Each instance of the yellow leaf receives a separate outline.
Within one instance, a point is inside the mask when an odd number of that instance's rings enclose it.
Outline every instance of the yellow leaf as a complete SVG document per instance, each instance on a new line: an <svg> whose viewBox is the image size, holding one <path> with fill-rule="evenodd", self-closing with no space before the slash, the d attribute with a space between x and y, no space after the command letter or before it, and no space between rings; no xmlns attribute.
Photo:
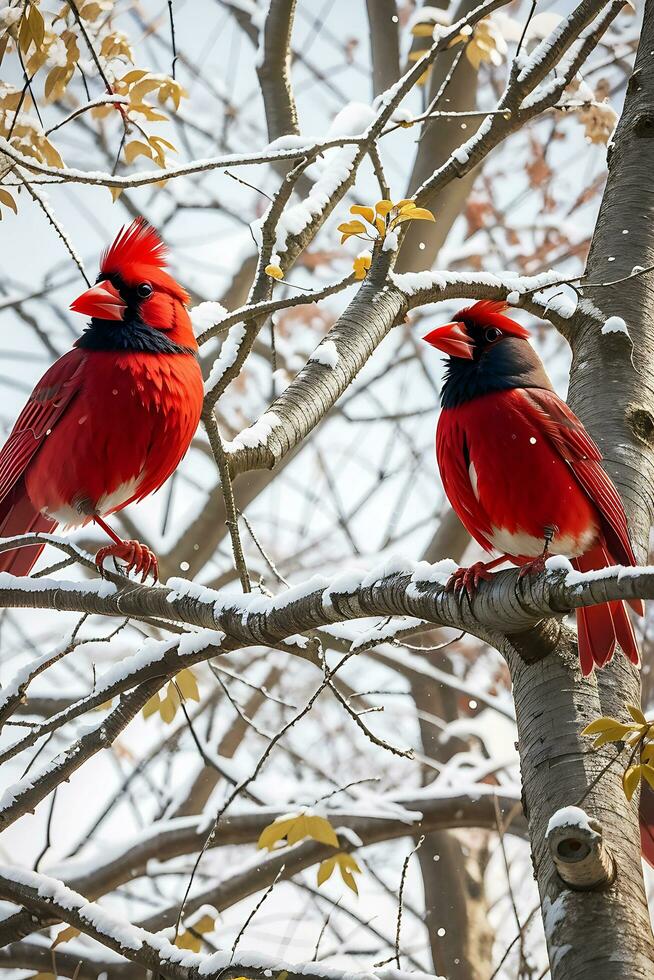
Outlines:
<svg viewBox="0 0 654 980"><path fill-rule="evenodd" d="M383 218L377 217L375 220L375 224L380 236L385 236L386 227Z"/></svg>
<svg viewBox="0 0 654 980"><path fill-rule="evenodd" d="M26 55L32 42L31 27L29 19L29 8L23 15L20 24L18 39L18 43L19 49L23 55Z"/></svg>
<svg viewBox="0 0 654 980"><path fill-rule="evenodd" d="M647 721L641 709L635 705L627 702L626 706L629 713L634 721L641 725L646 725Z"/></svg>
<svg viewBox="0 0 654 980"><path fill-rule="evenodd" d="M184 698L189 700L200 701L200 696L197 681L193 672L190 668L184 668L176 677L176 683Z"/></svg>
<svg viewBox="0 0 654 980"><path fill-rule="evenodd" d="M352 857L348 855L340 855L338 859L339 868L343 881L354 893L358 895L358 887L352 873L353 871L360 872L360 869Z"/></svg>
<svg viewBox="0 0 654 980"><path fill-rule="evenodd" d="M411 30L411 35L418 37L425 37L432 38L434 30L434 23L418 23L413 26Z"/></svg>
<svg viewBox="0 0 654 980"><path fill-rule="evenodd" d="M358 888L354 877L354 873L361 873L361 869L352 855L343 853L340 853L321 862L318 869L317 878L317 884L320 886L331 877L335 867L338 866L343 882L353 891L358 895Z"/></svg>
<svg viewBox="0 0 654 980"><path fill-rule="evenodd" d="M5 206L10 208L16 215L17 212L17 206L15 201L10 192L4 189L0 188L0 204L4 204Z"/></svg>
<svg viewBox="0 0 654 980"><path fill-rule="evenodd" d="M110 187L109 190L111 194L112 198L112 202L115 203L123 192L123 187Z"/></svg>
<svg viewBox="0 0 654 980"><path fill-rule="evenodd" d="M301 841L309 835L305 814L301 814L295 819L291 823L287 831L286 838L288 845L291 846Z"/></svg>
<svg viewBox="0 0 654 980"><path fill-rule="evenodd" d="M374 222L375 212L373 208L367 206L355 205L349 208L352 214L360 214L367 222L371 224Z"/></svg>
<svg viewBox="0 0 654 980"><path fill-rule="evenodd" d="M147 701L142 710L142 714L145 720L159 711L160 697L158 692Z"/></svg>
<svg viewBox="0 0 654 980"><path fill-rule="evenodd" d="M14 90L8 90L0 98L0 107L10 110L16 110L21 101L22 95L21 91Z"/></svg>
<svg viewBox="0 0 654 980"><path fill-rule="evenodd" d="M648 764L642 766L642 775L650 786L650 787L654 788L654 766Z"/></svg>
<svg viewBox="0 0 654 980"><path fill-rule="evenodd" d="M406 208L415 207L415 203L414 199L402 199L394 204L394 207L402 211Z"/></svg>
<svg viewBox="0 0 654 980"><path fill-rule="evenodd" d="M623 787L625 795L630 802L639 784L643 767L640 765L636 765L628 768L623 776Z"/></svg>
<svg viewBox="0 0 654 980"><path fill-rule="evenodd" d="M593 748L598 748L606 744L623 740L625 736L630 730L628 726L619 724L606 730L596 738L593 744Z"/></svg>
<svg viewBox="0 0 654 980"><path fill-rule="evenodd" d="M338 847L338 839L328 819L305 812L276 820L262 831L257 844L258 848L271 848L285 837L289 847L308 837L330 846Z"/></svg>
<svg viewBox="0 0 654 980"><path fill-rule="evenodd" d="M129 113L138 113L142 115L149 121L164 121L168 119L166 114L158 111L148 104L143 102L136 104L130 104L129 109Z"/></svg>
<svg viewBox="0 0 654 980"><path fill-rule="evenodd" d="M125 158L127 163L130 164L140 155L146 156L147 158L152 159L153 152L150 145L139 140L134 140L126 144L124 151Z"/></svg>
<svg viewBox="0 0 654 980"><path fill-rule="evenodd" d="M581 736L588 736L600 734L607 729L614 727L620 723L615 718L608 716L602 716L588 724L581 732Z"/></svg>
<svg viewBox="0 0 654 980"><path fill-rule="evenodd" d="M41 148L47 163L51 166L62 168L64 167L64 162L58 151L48 139L44 137L41 141Z"/></svg>
<svg viewBox="0 0 654 980"><path fill-rule="evenodd" d="M191 932L182 930L178 935L175 944L178 948L185 949L198 953L200 952L202 946L202 942L200 938L196 936Z"/></svg>
<svg viewBox="0 0 654 980"><path fill-rule="evenodd" d="M274 264L270 264L265 267L265 273L272 278L279 280L283 278L283 273L280 267Z"/></svg>
<svg viewBox="0 0 654 980"><path fill-rule="evenodd" d="M150 77L146 77L132 86L129 93L130 102L140 102L146 94L159 86L159 83L157 79Z"/></svg>
<svg viewBox="0 0 654 980"><path fill-rule="evenodd" d="M53 98L57 87L65 77L66 73L66 69L63 67L57 66L48 73L44 86L44 92L45 98L49 100Z"/></svg>
<svg viewBox="0 0 654 980"><path fill-rule="evenodd" d="M280 818L264 828L258 840L257 847L259 849L265 848L271 850L277 842L285 838L287 831L292 824L295 818Z"/></svg>
<svg viewBox="0 0 654 980"><path fill-rule="evenodd" d="M654 744L650 742L644 746L641 752L641 762L645 764L649 764L654 763Z"/></svg>
<svg viewBox="0 0 654 980"><path fill-rule="evenodd" d="M176 146L169 141L160 136L153 135L149 137L150 144L161 145L173 152L177 152Z"/></svg>
<svg viewBox="0 0 654 980"><path fill-rule="evenodd" d="M409 217L413 220L422 220L435 221L435 218L432 212L427 209L415 207L409 212Z"/></svg>
<svg viewBox="0 0 654 980"><path fill-rule="evenodd" d="M359 220L352 220L338 225L337 230L348 237L352 235L360 234L366 232L365 225Z"/></svg>
<svg viewBox="0 0 654 980"><path fill-rule="evenodd" d="M80 930L73 926L68 926L58 933L51 945L52 950L62 943L66 942L71 939L75 938L80 935L81 930Z"/></svg>
<svg viewBox="0 0 654 980"><path fill-rule="evenodd" d="M339 846L338 838L331 824L326 818L315 815L310 815L305 818L307 830L307 835L321 843L335 847Z"/></svg>
<svg viewBox="0 0 654 980"><path fill-rule="evenodd" d="M336 857L332 857L324 860L320 863L317 874L317 885L320 886L332 876L336 863Z"/></svg>
<svg viewBox="0 0 654 980"><path fill-rule="evenodd" d="M389 200L384 199L376 203L375 209L378 214L383 216L387 215L389 211L393 208L393 203Z"/></svg>
<svg viewBox="0 0 654 980"><path fill-rule="evenodd" d="M45 33L45 26L43 17L38 7L34 4L30 4L29 11L30 28L32 39L37 50L41 48L43 44Z"/></svg>
<svg viewBox="0 0 654 980"><path fill-rule="evenodd" d="M205 914L196 921L193 921L191 926L194 931L203 934L213 932L216 926L216 919L209 914Z"/></svg>
<svg viewBox="0 0 654 980"><path fill-rule="evenodd" d="M159 713L164 723L169 724L173 721L178 709L178 699L173 698L172 694L168 693L160 702L159 707Z"/></svg>
<svg viewBox="0 0 654 980"><path fill-rule="evenodd" d="M120 82L129 85L140 80L150 73L146 70L140 69L132 69L120 78Z"/></svg>
<svg viewBox="0 0 654 980"><path fill-rule="evenodd" d="M355 258L353 264L355 279L360 280L364 279L367 271L370 267L371 263L371 256L369 252L364 252Z"/></svg>

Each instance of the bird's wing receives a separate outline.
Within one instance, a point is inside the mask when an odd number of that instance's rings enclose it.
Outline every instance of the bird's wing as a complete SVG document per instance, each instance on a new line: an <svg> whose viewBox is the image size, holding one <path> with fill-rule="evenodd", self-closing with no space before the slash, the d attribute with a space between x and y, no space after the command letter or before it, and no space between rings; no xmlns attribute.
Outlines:
<svg viewBox="0 0 654 980"><path fill-rule="evenodd" d="M491 522L476 496L472 482L470 466L471 461L464 427L455 419L453 411L444 409L439 416L436 441L437 460L445 492L456 513L472 537L488 551L492 551L493 547L487 536L491 531Z"/></svg>
<svg viewBox="0 0 654 980"><path fill-rule="evenodd" d="M74 349L63 356L50 367L36 386L17 420L7 441L0 451L0 502L8 495L24 473L30 461L40 447L43 439L56 424L81 387L83 365L87 357L82 350Z"/></svg>
<svg viewBox="0 0 654 980"><path fill-rule="evenodd" d="M541 389L523 389L525 408L532 416L536 425L545 433L564 460L570 465L578 481L598 509L602 520L602 528L611 558L615 561L630 565L636 564L629 536L624 506L617 490L601 464L602 454L580 421L568 406L552 391Z"/></svg>

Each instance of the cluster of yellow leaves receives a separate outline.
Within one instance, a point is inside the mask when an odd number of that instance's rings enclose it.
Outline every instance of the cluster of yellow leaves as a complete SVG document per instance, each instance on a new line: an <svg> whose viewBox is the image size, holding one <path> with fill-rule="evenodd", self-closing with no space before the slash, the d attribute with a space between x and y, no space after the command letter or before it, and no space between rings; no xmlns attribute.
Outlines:
<svg viewBox="0 0 654 980"><path fill-rule="evenodd" d="M618 117L616 112L608 101L610 94L610 84L607 78L601 78L595 88L593 102L579 111L579 119L584 126L585 136L592 144L608 144L617 124Z"/></svg>
<svg viewBox="0 0 654 980"><path fill-rule="evenodd" d="M0 83L0 136L7 139L11 132L11 143L22 154L54 167L63 167L63 160L55 147L39 127L36 119L24 112L20 114L18 121L14 121L16 112L21 102L22 92L9 85ZM17 214L17 205L12 193L6 188L0 188L0 221L2 217L2 208L9 208ZM33 106L29 95L23 99L22 107L25 111Z"/></svg>
<svg viewBox="0 0 654 980"><path fill-rule="evenodd" d="M146 702L142 710L143 717L146 719L157 713L166 724L170 724L174 719L180 705L180 694L184 699L199 702L200 696L196 678L191 668L185 668L166 686L165 693L158 692Z"/></svg>
<svg viewBox="0 0 654 980"><path fill-rule="evenodd" d="M502 63L507 52L507 45L497 25L489 18L484 18L475 25L474 29L467 26L451 41L449 46L452 47L460 43L466 43L465 53L468 60L477 71L482 63L489 63L497 67Z"/></svg>
<svg viewBox="0 0 654 980"><path fill-rule="evenodd" d="M101 58L111 91L127 99L127 103L109 103L95 107L91 112L96 119L120 112L129 132L134 126L143 138L124 143L125 162L130 163L141 154L163 168L166 164L166 151L175 151L173 144L161 137L151 136L144 132L139 119L154 122L167 120L168 116L159 108L169 103L176 111L187 92L174 78L134 67L120 77L116 76L116 64L133 64L133 51L126 35L113 29L111 21L115 0L90 0L78 4L79 13L95 50ZM43 69L43 94L46 102L58 102L65 97L80 60L80 26L68 3L64 3L56 14L45 10L40 0L11 0L0 13L0 64L7 51L17 51L30 79ZM20 91L12 90L13 105L0 105L5 111L0 116L0 134L6 137L11 130L11 143L23 153L54 166L64 166L60 155L27 114L32 108L31 91L24 96ZM14 126L13 116L20 105L20 115ZM111 191L115 200L120 191Z"/></svg>
<svg viewBox="0 0 654 980"><path fill-rule="evenodd" d="M167 75L153 73L144 69L132 68L119 78L115 78L112 84L115 94L127 97L128 103L124 106L128 114L142 115L148 121L163 121L168 118L167 114L156 108L146 97L152 98L156 94L159 105L164 106L169 100L176 111L179 107L181 99L188 94L181 84ZM92 113L97 119L110 114L113 110L111 103L93 108Z"/></svg>
<svg viewBox="0 0 654 980"><path fill-rule="evenodd" d="M196 920L186 924L186 928L181 928L174 943L177 947L198 953L201 951L202 943L202 936L215 931L216 925L216 918L208 913L201 916Z"/></svg>
<svg viewBox="0 0 654 980"><path fill-rule="evenodd" d="M371 265L372 258L371 254L368 250L364 250L354 259L353 266L355 279L362 280L365 278L367 272Z"/></svg>
<svg viewBox="0 0 654 980"><path fill-rule="evenodd" d="M291 846L305 839L309 838L335 848L339 847L338 838L328 819L306 811L301 811L298 813L279 818L264 828L259 838L257 847L271 850L279 846ZM353 874L361 871L356 861L350 854L338 853L320 862L317 875L317 885L321 885L330 878L337 865L344 883L358 895L358 889Z"/></svg>
<svg viewBox="0 0 654 980"><path fill-rule="evenodd" d="M594 737L593 747L598 748L608 743L623 742L632 750L629 765L623 775L623 788L627 799L631 800L642 777L654 788L654 723L648 721L641 710L633 704L626 704L627 709L633 721L629 723L623 723L613 717L607 716L600 717L585 727L581 734L585 736ZM640 762L633 764L637 754Z"/></svg>
<svg viewBox="0 0 654 980"><path fill-rule="evenodd" d="M389 232L395 231L402 223L415 220L435 221L434 215L427 209L417 207L414 200L406 198L395 203L385 199L378 202L374 207L355 205L350 208L350 213L358 217L339 224L338 229L341 234L341 245L351 237L361 237L373 243L384 239ZM356 279L363 279L372 262L369 252L363 252L354 260L353 267Z"/></svg>
<svg viewBox="0 0 654 980"><path fill-rule="evenodd" d="M448 47L453 47L461 43L466 43L465 54L467 59L477 71L482 63L489 63L498 67L503 61L508 50L506 42L497 24L489 18L484 18L473 27L465 25L457 36L450 41ZM433 17L427 17L414 25L412 32L414 36L423 37L432 37L435 25ZM425 50L414 50L409 53L409 60L418 61L423 55ZM419 85L424 85L431 71L430 67L418 80Z"/></svg>

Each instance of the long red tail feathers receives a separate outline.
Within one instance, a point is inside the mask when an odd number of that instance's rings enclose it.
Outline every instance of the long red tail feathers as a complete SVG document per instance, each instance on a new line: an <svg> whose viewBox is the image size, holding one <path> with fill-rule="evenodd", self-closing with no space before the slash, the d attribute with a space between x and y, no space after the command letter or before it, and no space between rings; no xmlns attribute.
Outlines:
<svg viewBox="0 0 654 980"><path fill-rule="evenodd" d="M588 676L596 666L601 667L611 660L617 643L631 662L638 665L640 658L637 641L632 624L623 601L618 601L577 609L578 644L581 669L584 676ZM603 545L599 545L573 561L573 565L581 572L600 569L614 564ZM637 613L642 614L643 609L641 600L635 600L628 603Z"/></svg>
<svg viewBox="0 0 654 980"><path fill-rule="evenodd" d="M52 532L58 523L35 510L25 491L22 479L0 504L0 538L6 538L25 533L42 532ZM17 549L0 553L0 572L5 571L19 576L29 574L45 545Z"/></svg>

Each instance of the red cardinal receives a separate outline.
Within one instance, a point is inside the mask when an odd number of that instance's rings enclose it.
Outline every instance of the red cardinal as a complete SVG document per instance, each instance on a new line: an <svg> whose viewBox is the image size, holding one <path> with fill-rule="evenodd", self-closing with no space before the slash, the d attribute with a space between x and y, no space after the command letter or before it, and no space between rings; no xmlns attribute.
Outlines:
<svg viewBox="0 0 654 980"><path fill-rule="evenodd" d="M76 526L97 523L115 542L99 551L95 559L99 567L109 555L122 560L144 578L150 570L157 579L158 569L156 555L138 541L122 541L102 518L157 490L175 469L188 449L200 418L203 390L196 343L186 308L188 294L166 271L166 249L156 232L141 217L122 230L102 258L98 282L74 301L70 308L92 319L73 349L56 361L36 386L0 454L0 536L52 531L59 525ZM25 576L34 565L44 545L0 553L0 570Z"/></svg>
<svg viewBox="0 0 654 980"><path fill-rule="evenodd" d="M577 417L555 393L539 357L528 342L528 331L504 314L506 303L483 301L459 312L453 322L433 330L423 339L449 356L436 439L438 464L446 494L466 529L484 549L501 551L501 558L455 571L451 584L458 590L476 588L481 578L490 578L488 570L506 560L521 566L521 575L542 572L547 554L565 555L579 571L597 570L614 564L635 565L624 509L616 488L601 465L601 453ZM632 663L639 664L639 653L634 633L624 602L618 601L577 610L578 646L583 675L611 660L617 642ZM642 602L630 601L630 605L642 615Z"/></svg>

